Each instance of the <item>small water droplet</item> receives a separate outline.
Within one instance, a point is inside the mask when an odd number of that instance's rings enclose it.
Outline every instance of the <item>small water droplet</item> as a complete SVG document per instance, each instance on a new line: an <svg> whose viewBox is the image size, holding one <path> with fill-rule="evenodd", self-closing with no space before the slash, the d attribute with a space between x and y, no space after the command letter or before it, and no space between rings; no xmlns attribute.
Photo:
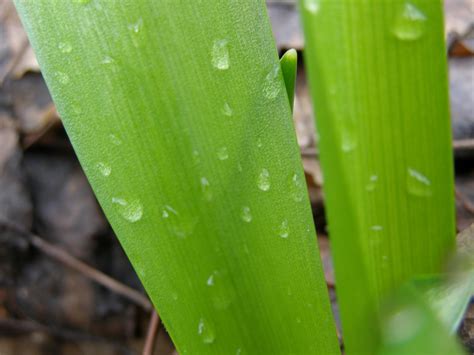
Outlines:
<svg viewBox="0 0 474 355"><path fill-rule="evenodd" d="M282 87L282 83L280 79L280 64L276 64L272 69L265 77L263 88L263 93L266 98L272 100L276 98L280 92Z"/></svg>
<svg viewBox="0 0 474 355"><path fill-rule="evenodd" d="M208 321L207 321L203 318L202 317L199 321L198 326L198 334L203 342L203 343L207 344L211 344L214 342L215 338L215 333L213 328Z"/></svg>
<svg viewBox="0 0 474 355"><path fill-rule="evenodd" d="M367 191L371 192L375 190L377 185L378 180L378 176L376 175L371 175L369 178L369 182L367 183L365 187L366 191Z"/></svg>
<svg viewBox="0 0 474 355"><path fill-rule="evenodd" d="M241 355L242 351L242 349L241 348L237 348L236 351L235 355Z"/></svg>
<svg viewBox="0 0 474 355"><path fill-rule="evenodd" d="M70 80L68 75L66 73L58 71L58 72L55 73L55 75L58 81L62 84L68 84Z"/></svg>
<svg viewBox="0 0 474 355"><path fill-rule="evenodd" d="M304 184L298 174L294 174L291 178L290 181L290 185L291 197L292 195L294 201L296 202L300 202L303 200L305 192L305 188Z"/></svg>
<svg viewBox="0 0 474 355"><path fill-rule="evenodd" d="M309 12L314 15L315 15L319 12L320 8L320 0L305 0L304 3L304 8Z"/></svg>
<svg viewBox="0 0 474 355"><path fill-rule="evenodd" d="M426 320L421 310L412 305L407 307L404 307L397 310L389 317L384 327L383 336L388 344L398 344L405 343L417 335L419 331L423 329L423 324Z"/></svg>
<svg viewBox="0 0 474 355"><path fill-rule="evenodd" d="M214 271L209 277L207 280L206 284L209 286L213 286L214 284Z"/></svg>
<svg viewBox="0 0 474 355"><path fill-rule="evenodd" d="M117 206L118 210L122 217L128 221L133 223L138 221L142 218L143 214L143 209L142 205L139 200L134 200L128 201L122 198L114 197L112 199L112 203Z"/></svg>
<svg viewBox="0 0 474 355"><path fill-rule="evenodd" d="M170 217L170 213L175 215L176 217L178 214L178 213L174 208L169 205L165 205L162 211L162 218L166 219Z"/></svg>
<svg viewBox="0 0 474 355"><path fill-rule="evenodd" d="M70 43L64 42L60 42L58 45L59 50L63 53L66 54L71 52L72 51L72 47Z"/></svg>
<svg viewBox="0 0 474 355"><path fill-rule="evenodd" d="M229 56L228 41L224 39L216 40L213 45L212 50L212 64L216 69L221 70L225 70L229 69L230 63Z"/></svg>
<svg viewBox="0 0 474 355"><path fill-rule="evenodd" d="M432 195L431 185L431 181L424 175L418 171L412 168L407 168L407 188L409 193L416 196L424 197L428 197Z"/></svg>
<svg viewBox="0 0 474 355"><path fill-rule="evenodd" d="M342 141L341 148L343 152L348 153L354 150L357 146L357 141L354 134L351 130L347 129L343 132L342 137Z"/></svg>
<svg viewBox="0 0 474 355"><path fill-rule="evenodd" d="M223 107L222 112L225 116L230 117L233 115L233 111L230 105L226 102Z"/></svg>
<svg viewBox="0 0 474 355"><path fill-rule="evenodd" d="M419 10L416 6L406 1L402 10L398 14L396 18L394 23L392 32L398 39L406 41L413 41L419 39L423 34L425 30L425 26L427 18L423 12Z"/></svg>
<svg viewBox="0 0 474 355"><path fill-rule="evenodd" d="M139 18L136 22L128 25L127 27L130 33L131 33L132 41L135 47L138 47L140 43L140 39L139 36L141 31L143 27L143 19L141 18Z"/></svg>
<svg viewBox="0 0 474 355"><path fill-rule="evenodd" d="M288 238L290 230L289 227L288 222L287 220L283 220L279 227L278 233L280 237L285 239Z"/></svg>
<svg viewBox="0 0 474 355"><path fill-rule="evenodd" d="M227 147L222 147L218 150L217 155L219 160L224 161L222 160L226 160L230 157L229 156L228 152Z"/></svg>
<svg viewBox="0 0 474 355"><path fill-rule="evenodd" d="M177 293L173 292L171 295L173 300L175 301L179 300L177 299L179 298Z"/></svg>
<svg viewBox="0 0 474 355"><path fill-rule="evenodd" d="M112 143L113 144L117 146L121 145L122 143L122 142L116 135L112 134L111 135L110 133L109 138Z"/></svg>
<svg viewBox="0 0 474 355"><path fill-rule="evenodd" d="M211 187L209 182L207 178L206 177L202 177L200 181L201 185L201 190L204 196L204 197L207 201L211 201L213 197Z"/></svg>
<svg viewBox="0 0 474 355"><path fill-rule="evenodd" d="M250 208L246 206L244 206L241 211L241 218L244 222L249 223L252 221L252 217Z"/></svg>
<svg viewBox="0 0 474 355"><path fill-rule="evenodd" d="M301 322L301 318L297 317L296 319L296 323L301 324L302 320Z"/></svg>
<svg viewBox="0 0 474 355"><path fill-rule="evenodd" d="M257 181L258 188L263 191L267 191L269 190L271 186L270 179L270 175L267 169L262 169L262 170L259 175Z"/></svg>
<svg viewBox="0 0 474 355"><path fill-rule="evenodd" d="M258 137L257 142L257 148L261 148L263 145L263 143L260 137L259 139Z"/></svg>
<svg viewBox="0 0 474 355"><path fill-rule="evenodd" d="M369 228L373 231L374 231L378 232L383 230L383 226L379 225L373 225Z"/></svg>
<svg viewBox="0 0 474 355"><path fill-rule="evenodd" d="M242 172L243 170L241 163L240 162L237 164L237 168L239 172Z"/></svg>
<svg viewBox="0 0 474 355"><path fill-rule="evenodd" d="M101 174L105 177L109 176L110 175L112 170L110 166L107 164L103 162L98 162L96 165L97 168Z"/></svg>

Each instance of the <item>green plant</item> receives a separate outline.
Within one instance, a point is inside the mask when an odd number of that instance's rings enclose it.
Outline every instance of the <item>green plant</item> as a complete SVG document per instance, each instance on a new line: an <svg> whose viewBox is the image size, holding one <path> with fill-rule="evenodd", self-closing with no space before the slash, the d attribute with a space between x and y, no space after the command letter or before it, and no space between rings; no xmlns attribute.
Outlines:
<svg viewBox="0 0 474 355"><path fill-rule="evenodd" d="M327 210L336 272L338 301L340 306L346 348L349 353L373 352L378 347L377 329L363 325L377 323L380 303L392 292L415 276L440 272L445 258L454 246L453 170L448 105L446 64L441 2L432 0L362 1L301 0L306 40L306 61L315 107L322 167L324 172Z"/></svg>
<svg viewBox="0 0 474 355"><path fill-rule="evenodd" d="M238 2L167 0L120 1L74 0L37 1L15 0L66 130L100 203L181 354L336 354L340 353L315 238L315 233L291 117L296 71L296 51L288 51L279 64L263 1ZM307 55L321 138L321 150L345 340L349 353L393 352L378 333L379 307L383 299L418 274L437 273L453 241L452 187L443 44L439 4L433 2L321 1L302 1L309 50ZM436 319L423 295L408 296L402 287L400 301L415 302L427 319ZM435 324L423 334L446 336L448 349L458 349L441 324ZM415 349L409 346L393 350L402 353ZM414 346L417 350L426 343L426 336ZM422 60L426 55L433 59L428 64ZM395 23L391 33L384 26ZM374 38L380 50L373 51Z"/></svg>
<svg viewBox="0 0 474 355"><path fill-rule="evenodd" d="M236 354L249 352L271 354L309 351L322 354L338 353L338 343L317 248L312 218L286 91L263 2L120 1L34 1L17 0L16 4L35 50L45 78L77 154L101 205L180 352L194 354ZM294 82L295 58L291 51L283 62L285 77Z"/></svg>

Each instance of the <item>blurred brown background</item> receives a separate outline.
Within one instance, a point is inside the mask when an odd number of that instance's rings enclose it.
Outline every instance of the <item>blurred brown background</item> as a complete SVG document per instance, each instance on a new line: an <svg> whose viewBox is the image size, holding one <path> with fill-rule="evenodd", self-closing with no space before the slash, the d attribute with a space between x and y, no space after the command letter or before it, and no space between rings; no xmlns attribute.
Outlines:
<svg viewBox="0 0 474 355"><path fill-rule="evenodd" d="M174 348L164 328L156 322L150 322L151 308L143 289L99 207L71 147L41 75L39 68L11 0L0 0L0 355L25 354L139 354L156 338L154 349L149 354L174 354ZM458 231L474 223L474 0L446 0L445 7L450 80L453 140L456 163L456 205ZM322 181L319 167L312 112L303 63L300 58L295 107L295 125L302 154L327 280L337 318L333 278L324 213L324 199L321 191ZM292 47L303 51L304 44L294 0L267 1L279 52ZM461 337L467 348L474 354L474 311L472 306L460 330Z"/></svg>

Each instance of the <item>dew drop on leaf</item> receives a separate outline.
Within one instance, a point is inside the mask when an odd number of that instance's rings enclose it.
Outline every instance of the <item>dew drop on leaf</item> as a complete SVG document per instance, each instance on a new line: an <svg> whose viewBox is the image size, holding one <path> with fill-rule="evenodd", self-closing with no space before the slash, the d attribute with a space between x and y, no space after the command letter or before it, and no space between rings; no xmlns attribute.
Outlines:
<svg viewBox="0 0 474 355"><path fill-rule="evenodd" d="M111 135L110 133L109 138L112 143L113 144L117 146L121 145L122 143L122 142L116 135L112 134Z"/></svg>
<svg viewBox="0 0 474 355"><path fill-rule="evenodd" d="M222 112L225 116L230 117L233 115L233 111L230 105L226 102L223 107Z"/></svg>
<svg viewBox="0 0 474 355"><path fill-rule="evenodd" d="M378 180L378 176L374 174L369 177L369 181L366 185L365 187L366 191L367 191L371 192L375 190L377 185Z"/></svg>
<svg viewBox="0 0 474 355"><path fill-rule="evenodd" d="M420 10L414 5L408 2L406 2L401 10L396 17L394 22L392 31L395 36L399 39L405 41L413 41L418 39L424 34L427 18L424 13Z"/></svg>
<svg viewBox="0 0 474 355"><path fill-rule="evenodd" d="M222 160L226 160L230 157L229 156L228 152L227 147L222 147L218 149L217 155L219 160L224 161Z"/></svg>
<svg viewBox="0 0 474 355"><path fill-rule="evenodd" d="M294 174L290 179L290 191L294 201L297 202L301 202L303 199L306 192L306 190L304 184L298 174Z"/></svg>
<svg viewBox="0 0 474 355"><path fill-rule="evenodd" d="M288 222L287 220L283 220L279 227L278 234L280 237L285 239L288 238L290 230L289 227Z"/></svg>
<svg viewBox="0 0 474 355"><path fill-rule="evenodd" d="M215 333L213 328L208 321L203 318L202 317L199 321L198 326L198 334L204 344L212 344L215 340Z"/></svg>
<svg viewBox="0 0 474 355"><path fill-rule="evenodd" d="M263 85L263 93L266 98L271 100L275 99L278 95L281 89L282 85L280 78L280 65L277 63L265 77Z"/></svg>
<svg viewBox="0 0 474 355"><path fill-rule="evenodd" d="M244 206L241 211L241 217L242 221L247 222L245 223L250 223L252 221L252 217L250 208L246 206Z"/></svg>
<svg viewBox="0 0 474 355"><path fill-rule="evenodd" d="M107 164L103 162L98 162L96 165L96 166L99 171L104 177L108 177L111 173L112 170L110 166Z"/></svg>
<svg viewBox="0 0 474 355"><path fill-rule="evenodd" d="M63 53L66 54L71 52L72 51L72 47L70 43L64 42L60 42L58 45L59 50Z"/></svg>
<svg viewBox="0 0 474 355"><path fill-rule="evenodd" d="M201 190L205 199L208 201L211 201L213 196L210 184L207 178L205 177L201 177L200 184L201 182Z"/></svg>
<svg viewBox="0 0 474 355"><path fill-rule="evenodd" d="M271 186L270 179L270 175L267 169L262 169L262 170L259 175L257 181L258 188L263 191L267 191L269 190Z"/></svg>
<svg viewBox="0 0 474 355"><path fill-rule="evenodd" d="M410 194L415 196L424 197L428 197L432 195L431 182L428 178L419 171L412 168L407 168L407 189Z"/></svg>
<svg viewBox="0 0 474 355"><path fill-rule="evenodd" d="M112 202L116 207L120 215L129 222L134 223L138 221L142 218L143 214L143 208L141 202L138 200L134 200L128 201L122 198L117 197L113 197Z"/></svg>
<svg viewBox="0 0 474 355"><path fill-rule="evenodd" d="M230 65L229 52L228 45L228 41L224 39L216 40L213 45L212 50L212 64L216 69L221 70L225 70L229 69Z"/></svg>

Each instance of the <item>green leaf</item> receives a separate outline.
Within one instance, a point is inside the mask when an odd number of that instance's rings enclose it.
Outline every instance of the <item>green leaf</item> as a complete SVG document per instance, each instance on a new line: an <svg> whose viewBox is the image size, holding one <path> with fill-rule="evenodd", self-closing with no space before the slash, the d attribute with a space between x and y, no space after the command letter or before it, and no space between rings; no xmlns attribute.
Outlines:
<svg viewBox="0 0 474 355"><path fill-rule="evenodd" d="M280 63L284 80L287 93L291 109L293 111L295 89L297 69L297 53L295 49L290 49L284 54L280 60Z"/></svg>
<svg viewBox="0 0 474 355"><path fill-rule="evenodd" d="M436 316L433 311L412 285L405 285L392 299L391 303L387 308L383 314L382 329L382 343L378 355L408 355L419 354L442 355L450 354L451 355L464 354L462 347L454 336L450 335L447 329Z"/></svg>
<svg viewBox="0 0 474 355"><path fill-rule="evenodd" d="M99 201L181 354L262 354L295 353L336 354L339 350L317 247L311 212L289 106L276 50L273 42L264 2L164 1L100 1L96 0L52 1L16 0L16 4L67 132Z"/></svg>
<svg viewBox="0 0 474 355"><path fill-rule="evenodd" d="M305 57L315 109L327 209L338 294L345 344L348 353L374 354L380 334L368 325L376 322L380 301L403 283L416 275L439 273L447 255L454 245L453 168L448 104L446 62L441 1L423 0L404 1L300 0L306 42Z"/></svg>

